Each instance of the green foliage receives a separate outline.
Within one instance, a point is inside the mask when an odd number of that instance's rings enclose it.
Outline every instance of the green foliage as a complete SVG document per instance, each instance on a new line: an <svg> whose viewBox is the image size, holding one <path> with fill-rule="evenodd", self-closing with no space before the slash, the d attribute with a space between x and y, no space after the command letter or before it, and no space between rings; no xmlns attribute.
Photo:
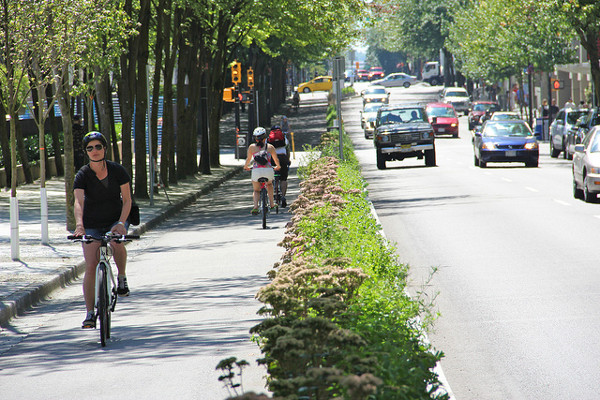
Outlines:
<svg viewBox="0 0 600 400"><path fill-rule="evenodd" d="M259 312L267 318L251 330L265 355L258 362L267 366L269 375L269 387L276 397L291 399L411 399L448 398L434 391L440 386L432 369L443 354L434 352L423 342L421 328L417 322L419 315L430 313L426 305L407 296L405 291L407 268L397 262L394 249L379 232L379 226L372 215L359 166L348 138L344 135L344 162L335 158L339 148L337 131L322 135L322 142L309 157L300 171L302 193L291 206L294 216L281 245L286 250L280 262L269 275L273 281L256 294L264 306Z"/></svg>
<svg viewBox="0 0 600 400"><path fill-rule="evenodd" d="M520 73L524 68L531 64L537 69L552 70L555 64L564 64L574 61L574 49L571 45L573 30L568 26L562 13L553 11L548 1L528 0L517 2L508 2L504 0L490 0L483 3L470 3L467 8L454 14L455 21L452 25L447 43L448 47L460 61L462 74L474 78L503 78ZM487 21L484 25L480 21Z"/></svg>

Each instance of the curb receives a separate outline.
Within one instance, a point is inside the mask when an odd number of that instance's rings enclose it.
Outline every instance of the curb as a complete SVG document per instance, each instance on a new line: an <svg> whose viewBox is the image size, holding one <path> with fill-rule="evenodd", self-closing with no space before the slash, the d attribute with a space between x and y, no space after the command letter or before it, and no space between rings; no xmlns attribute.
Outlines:
<svg viewBox="0 0 600 400"><path fill-rule="evenodd" d="M56 289L66 286L80 277L85 272L85 261L81 261L75 265L70 267L60 267L56 270L57 276L41 284L32 284L23 289L19 290L2 301L2 308L0 308L0 327L5 327L11 319L23 313L34 305L43 300ZM200 187L197 191L187 194L179 201L167 207L147 221L134 228L131 232L131 234L140 236L144 233L157 226L168 218L176 214L199 198L215 189L226 181L234 177L243 170L243 166L234 166L221 177Z"/></svg>

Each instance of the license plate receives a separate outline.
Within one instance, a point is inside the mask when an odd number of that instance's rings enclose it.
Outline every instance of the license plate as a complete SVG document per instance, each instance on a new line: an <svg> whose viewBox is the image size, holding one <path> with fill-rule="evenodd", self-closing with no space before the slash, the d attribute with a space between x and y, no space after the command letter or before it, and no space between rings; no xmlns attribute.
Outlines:
<svg viewBox="0 0 600 400"><path fill-rule="evenodd" d="M401 147L402 148L404 149L412 147L411 146L411 144L402 144Z"/></svg>
<svg viewBox="0 0 600 400"><path fill-rule="evenodd" d="M438 132L445 132L445 128L440 128L439 127Z"/></svg>
<svg viewBox="0 0 600 400"><path fill-rule="evenodd" d="M517 153L516 151L512 150L510 151L506 151L505 154L507 157L516 157Z"/></svg>

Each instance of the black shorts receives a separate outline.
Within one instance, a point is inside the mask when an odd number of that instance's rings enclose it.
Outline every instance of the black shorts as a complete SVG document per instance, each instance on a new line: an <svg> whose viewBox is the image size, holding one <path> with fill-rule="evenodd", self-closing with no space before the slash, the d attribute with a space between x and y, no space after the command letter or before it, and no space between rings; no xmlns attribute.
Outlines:
<svg viewBox="0 0 600 400"><path fill-rule="evenodd" d="M281 168L280 170L275 173L279 175L279 180L282 181L287 181L288 176L289 172L289 158L287 154L277 154L277 155Z"/></svg>

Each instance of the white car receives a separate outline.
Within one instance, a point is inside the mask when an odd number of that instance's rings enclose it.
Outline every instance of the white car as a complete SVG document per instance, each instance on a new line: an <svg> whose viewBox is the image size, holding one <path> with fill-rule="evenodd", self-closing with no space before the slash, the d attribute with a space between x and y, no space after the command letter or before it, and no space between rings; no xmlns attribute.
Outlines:
<svg viewBox="0 0 600 400"><path fill-rule="evenodd" d="M582 199L589 203L597 202L597 196L600 191L600 126L594 126L585 137L582 144L575 144L572 167L573 169L573 197Z"/></svg>
<svg viewBox="0 0 600 400"><path fill-rule="evenodd" d="M459 87L445 87L440 94L441 102L445 103L452 104L457 112L462 112L466 115L468 115L471 104L471 99L469 94L466 89Z"/></svg>
<svg viewBox="0 0 600 400"><path fill-rule="evenodd" d="M364 110L361 113L361 126L364 131L364 135L366 139L371 138L374 132L376 119L378 110L383 106L383 103L369 103L364 106Z"/></svg>
<svg viewBox="0 0 600 400"><path fill-rule="evenodd" d="M382 79L376 80L371 83L373 85L378 85L386 87L397 87L402 86L406 88L410 87L410 85L419 82L416 76L409 75L404 73L393 73L388 75Z"/></svg>

